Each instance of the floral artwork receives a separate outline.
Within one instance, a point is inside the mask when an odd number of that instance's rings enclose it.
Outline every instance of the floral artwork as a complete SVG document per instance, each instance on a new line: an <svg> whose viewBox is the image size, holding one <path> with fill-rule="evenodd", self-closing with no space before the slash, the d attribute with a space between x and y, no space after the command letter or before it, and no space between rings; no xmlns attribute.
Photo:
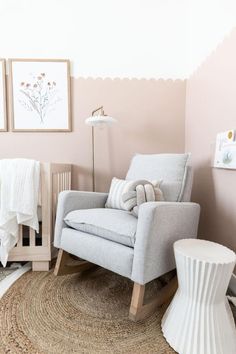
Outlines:
<svg viewBox="0 0 236 354"><path fill-rule="evenodd" d="M47 77L46 73L41 73L34 77L32 83L22 81L20 84L20 91L24 97L20 101L23 107L29 111L35 111L40 119L40 123L44 124L44 120L49 109L53 107L61 98L57 95L56 82L54 81L47 81Z"/></svg>
<svg viewBox="0 0 236 354"><path fill-rule="evenodd" d="M5 82L5 60L1 59L3 60L0 60L0 131L6 131L6 101Z"/></svg>
<svg viewBox="0 0 236 354"><path fill-rule="evenodd" d="M13 131L24 130L22 131L36 130L45 131L71 131L70 110L69 68L69 62L66 60L24 60L16 59L10 60L11 74L12 110L12 117Z"/></svg>

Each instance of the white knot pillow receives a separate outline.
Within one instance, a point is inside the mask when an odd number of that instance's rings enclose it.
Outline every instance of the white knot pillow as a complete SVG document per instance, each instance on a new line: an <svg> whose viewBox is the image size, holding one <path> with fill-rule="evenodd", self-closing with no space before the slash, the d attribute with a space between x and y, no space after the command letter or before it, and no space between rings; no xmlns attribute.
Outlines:
<svg viewBox="0 0 236 354"><path fill-rule="evenodd" d="M161 181L154 181L150 182L146 180L142 180L132 181L122 180L114 177L112 180L107 201L105 207L110 208L119 209L133 212L137 217L139 206L143 203L151 201L163 201L164 199L163 194L160 188Z"/></svg>

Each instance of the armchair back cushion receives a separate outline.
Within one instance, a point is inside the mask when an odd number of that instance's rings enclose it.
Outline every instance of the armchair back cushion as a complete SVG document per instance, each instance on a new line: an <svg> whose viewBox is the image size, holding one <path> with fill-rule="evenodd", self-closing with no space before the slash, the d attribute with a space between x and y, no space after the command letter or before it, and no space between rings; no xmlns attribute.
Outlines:
<svg viewBox="0 0 236 354"><path fill-rule="evenodd" d="M162 180L161 189L163 193L165 201L175 202L182 201L183 196L184 192L186 179L188 170L187 165L189 157L189 154L138 154L133 157L129 170L125 179L130 180L146 179L150 181L155 180Z"/></svg>
<svg viewBox="0 0 236 354"><path fill-rule="evenodd" d="M185 185L182 197L181 202L190 202L191 200L192 189L193 183L193 170L192 166L187 166L187 173L186 178Z"/></svg>

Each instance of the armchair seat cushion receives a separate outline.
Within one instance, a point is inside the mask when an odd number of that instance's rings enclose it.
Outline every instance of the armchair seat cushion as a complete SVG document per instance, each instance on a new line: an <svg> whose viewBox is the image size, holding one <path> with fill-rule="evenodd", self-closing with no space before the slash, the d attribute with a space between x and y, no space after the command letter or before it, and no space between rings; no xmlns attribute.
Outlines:
<svg viewBox="0 0 236 354"><path fill-rule="evenodd" d="M137 218L127 211L105 208L98 208L94 209L85 209L72 211L66 215L64 219L65 223L70 227L77 230L90 234L95 235L120 244L131 247L134 247L136 230L137 228Z"/></svg>

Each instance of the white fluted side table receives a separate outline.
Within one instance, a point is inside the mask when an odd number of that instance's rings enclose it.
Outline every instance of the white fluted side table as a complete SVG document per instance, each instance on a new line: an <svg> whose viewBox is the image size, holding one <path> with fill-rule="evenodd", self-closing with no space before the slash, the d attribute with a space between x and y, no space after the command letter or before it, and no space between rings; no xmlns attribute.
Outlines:
<svg viewBox="0 0 236 354"><path fill-rule="evenodd" d="M232 313L226 296L226 292L234 267L236 259L235 253L227 248L219 244L207 241L194 239L186 239L175 242L174 249L179 287L175 295L162 320L162 329L164 336L171 347L181 354L236 354L236 332Z"/></svg>

